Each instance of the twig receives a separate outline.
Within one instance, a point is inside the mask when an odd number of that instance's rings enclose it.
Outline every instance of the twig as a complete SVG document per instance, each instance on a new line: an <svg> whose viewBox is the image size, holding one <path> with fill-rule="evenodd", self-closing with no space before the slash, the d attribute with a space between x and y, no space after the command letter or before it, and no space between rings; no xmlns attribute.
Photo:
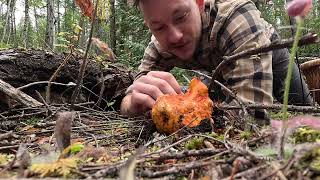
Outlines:
<svg viewBox="0 0 320 180"><path fill-rule="evenodd" d="M90 33L88 42L86 50L82 64L80 68L79 74L76 85L75 89L71 97L71 104L70 109L72 110L74 109L74 105L76 101L80 91L80 87L81 87L85 71L87 64L87 62L89 51L91 47L92 39L94 28L94 26L96 18L97 9L99 2L99 0L97 0L96 3L93 15L93 17L91 25Z"/></svg>
<svg viewBox="0 0 320 180"><path fill-rule="evenodd" d="M6 133L0 134L0 141L13 137L13 132L11 131Z"/></svg>
<svg viewBox="0 0 320 180"><path fill-rule="evenodd" d="M135 143L136 144L139 142L140 138L145 126L142 126L141 130L140 131L139 135Z"/></svg>
<svg viewBox="0 0 320 180"><path fill-rule="evenodd" d="M47 109L49 114L52 114L52 111L47 103L40 93L36 90L35 91L36 93L43 103Z"/></svg>
<svg viewBox="0 0 320 180"><path fill-rule="evenodd" d="M159 161L169 159L180 159L193 156L197 156L199 157L216 155L217 154L225 151L225 149L221 149L209 148L208 149L192 150L177 152L167 152L161 153L157 155L152 156L145 159L145 155L143 155L139 156L139 163L148 161L152 161L159 160ZM141 159L142 158L144 159Z"/></svg>
<svg viewBox="0 0 320 180"><path fill-rule="evenodd" d="M244 113L244 117L246 117L248 114L248 112L245 106L245 103L237 97L235 93L234 93L229 89L221 83L219 81L215 80L214 81L214 82L224 89L228 94L236 100L239 104Z"/></svg>
<svg viewBox="0 0 320 180"><path fill-rule="evenodd" d="M99 95L99 98L96 104L94 105L99 106L100 106L102 98L105 88L105 82L104 84L105 79L103 74L102 67L101 68L102 64L100 64L100 68L101 72L100 71L101 78L100 76L101 80L101 87Z"/></svg>
<svg viewBox="0 0 320 180"><path fill-rule="evenodd" d="M29 84L19 87L16 89L20 90L31 87L32 86L40 84L47 84L50 82L48 81L40 81L36 82L30 83ZM51 82L51 84L65 86L69 87L70 86L74 86L77 84L73 83L69 83L67 84L55 82Z"/></svg>
<svg viewBox="0 0 320 180"><path fill-rule="evenodd" d="M258 48L253 48L246 51L243 51L239 53L229 56L225 56L223 57L223 61L217 66L213 73L212 78L212 79L216 79L219 73L229 64L241 58L256 54L263 53L274 50L279 49L285 48L292 47L294 39L290 39L288 40L278 41L267 46L265 46ZM313 33L309 33L301 38L299 42L300 46L318 43L319 41L317 34Z"/></svg>
<svg viewBox="0 0 320 180"><path fill-rule="evenodd" d="M278 169L276 170L277 172L278 177L279 175L280 180L287 180L287 179L281 171L281 169L279 167L278 163L274 162L272 163L271 164L274 169Z"/></svg>
<svg viewBox="0 0 320 180"><path fill-rule="evenodd" d="M288 105L288 110L291 111L303 112L310 113L320 113L320 107L314 106L304 106ZM265 105L263 104L247 104L246 107L248 109L258 109L275 110L281 110L283 106L282 104ZM220 105L218 104L213 108L229 110L236 109L242 109L242 107L240 106L221 105Z"/></svg>
<svg viewBox="0 0 320 180"><path fill-rule="evenodd" d="M61 70L66 64L68 62L72 55L72 51L73 49L74 48L70 47L71 52L70 53L64 60L57 69L51 77L48 82L48 85L46 89L46 102L50 104L50 94L52 81L54 81L54 80L57 76L58 74Z"/></svg>
<svg viewBox="0 0 320 180"><path fill-rule="evenodd" d="M217 162L214 160L210 160L212 161L204 162L198 162L194 161L187 164L183 166L179 167L173 167L163 171L152 172L150 171L142 171L138 173L141 177L154 178L162 177L164 176L177 174L181 174L182 172L186 172L191 170L200 168L206 166L208 166Z"/></svg>
<svg viewBox="0 0 320 180"><path fill-rule="evenodd" d="M233 178L236 178L234 179L250 175L251 174L257 174L257 170L258 172L259 170L267 168L269 166L266 164L253 168L249 169L245 171L243 171L239 173L235 174ZM231 177L226 177L228 178L221 179L224 180L230 180Z"/></svg>
<svg viewBox="0 0 320 180"><path fill-rule="evenodd" d="M0 147L0 151L4 150L13 149L18 149L19 147L19 145L11 145L9 146L4 146ZM29 147L35 147L39 145L36 144L25 144Z"/></svg>

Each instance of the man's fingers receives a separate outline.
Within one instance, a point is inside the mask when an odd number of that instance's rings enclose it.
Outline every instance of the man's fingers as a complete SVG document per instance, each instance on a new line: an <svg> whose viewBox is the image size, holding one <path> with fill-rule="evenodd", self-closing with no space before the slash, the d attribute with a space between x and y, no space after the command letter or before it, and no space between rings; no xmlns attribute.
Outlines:
<svg viewBox="0 0 320 180"><path fill-rule="evenodd" d="M167 72L156 71L152 71L147 74L153 77L162 79L168 83L169 83L172 88L174 89L177 94L181 94L182 92L179 84L173 75Z"/></svg>
<svg viewBox="0 0 320 180"><path fill-rule="evenodd" d="M132 93L131 97L131 101L133 106L139 106L144 108L142 109L151 109L154 104L155 104L155 100L153 98L146 94L140 93L135 90Z"/></svg>
<svg viewBox="0 0 320 180"><path fill-rule="evenodd" d="M156 86L150 84L146 84L141 82L137 82L134 84L134 88L137 93L145 94L151 97L155 100L160 96L162 96L164 93Z"/></svg>
<svg viewBox="0 0 320 180"><path fill-rule="evenodd" d="M140 78L141 82L148 84L153 85L159 89L160 89L160 91L164 94L177 94L177 93L170 84L166 81L162 79L150 76L149 77L147 76L143 76Z"/></svg>

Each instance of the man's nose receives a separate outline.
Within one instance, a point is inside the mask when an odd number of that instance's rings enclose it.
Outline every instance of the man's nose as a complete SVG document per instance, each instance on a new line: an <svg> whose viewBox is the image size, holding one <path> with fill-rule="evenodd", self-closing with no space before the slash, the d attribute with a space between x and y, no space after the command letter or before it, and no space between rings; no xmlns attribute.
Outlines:
<svg viewBox="0 0 320 180"><path fill-rule="evenodd" d="M173 27L168 28L171 30L169 30L168 39L171 44L179 43L181 40L183 36L183 35L182 31L178 28L173 26Z"/></svg>

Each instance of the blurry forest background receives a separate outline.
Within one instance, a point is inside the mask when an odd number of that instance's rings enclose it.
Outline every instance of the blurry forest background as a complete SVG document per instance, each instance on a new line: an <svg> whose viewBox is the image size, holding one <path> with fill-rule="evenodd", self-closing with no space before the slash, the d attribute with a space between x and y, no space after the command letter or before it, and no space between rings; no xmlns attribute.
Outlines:
<svg viewBox="0 0 320 180"><path fill-rule="evenodd" d="M87 17L82 16L80 11L73 0L0 0L0 48L25 48L46 49L55 52L70 52L70 46L80 52L85 50L86 42L89 36L90 27L90 23ZM151 35L147 28L144 26L142 17L138 10L132 6L131 0L99 0L97 11L97 20L95 24L93 36L107 43L117 56L117 61L124 64L133 69L137 68L143 55L144 49L148 43ZM260 0L255 2L257 6L261 11L263 17L277 28L283 38L288 38L292 36L292 25L285 9L286 0ZM320 33L320 9L319 0L314 0L314 5L313 10L307 18L305 26L305 33L310 32ZM312 45L301 48L299 52L300 56L319 56L319 45ZM97 57L98 50L93 48L90 55ZM179 70L174 73L179 73Z"/></svg>

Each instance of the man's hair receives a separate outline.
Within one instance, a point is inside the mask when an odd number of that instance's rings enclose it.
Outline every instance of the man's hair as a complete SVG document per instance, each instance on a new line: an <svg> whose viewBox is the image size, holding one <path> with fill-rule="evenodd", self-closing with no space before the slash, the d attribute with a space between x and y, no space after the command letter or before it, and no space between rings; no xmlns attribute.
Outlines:
<svg viewBox="0 0 320 180"><path fill-rule="evenodd" d="M140 0L134 0L134 6L137 7L138 7L140 2L142 1Z"/></svg>

